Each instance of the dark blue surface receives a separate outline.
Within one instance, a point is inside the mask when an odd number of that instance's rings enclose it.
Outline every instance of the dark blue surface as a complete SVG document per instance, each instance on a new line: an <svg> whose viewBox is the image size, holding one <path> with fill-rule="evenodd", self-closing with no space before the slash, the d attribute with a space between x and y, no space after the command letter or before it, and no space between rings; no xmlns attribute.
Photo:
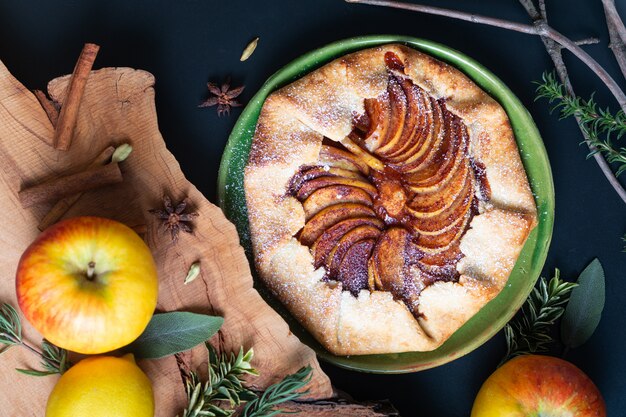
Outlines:
<svg viewBox="0 0 626 417"><path fill-rule="evenodd" d="M572 280L596 255L604 263L607 280L606 306L599 328L587 344L568 353L567 358L581 368L595 381L606 399L609 416L626 416L626 325L626 258L620 238L626 231L626 206L616 195L593 160L586 160L587 148L577 145L582 138L573 120L558 121L545 101L534 102L533 81L552 65L539 38L463 22L402 11L347 4L340 0L264 1L159 0L57 1L0 0L0 59L29 88L45 89L45 82L56 76L71 72L83 42L96 42L102 47L95 66L129 66L148 70L156 76L156 101L160 127L169 148L179 160L186 175L214 202L219 161L226 140L239 112L235 109L229 118L218 119L214 109L195 108L206 95L205 83L232 75L234 84L246 84L243 101L252 96L268 76L302 53L342 38L370 34L387 33L422 37L451 46L478 60L500 77L527 106L542 133L552 166L556 190L556 220L552 245L543 274L548 277L557 266L565 277ZM450 364L416 374L387 376L359 374L324 365L335 385L360 399L390 398L404 416L467 416L482 381L494 370L505 349L501 333L478 350ZM602 44L584 47L626 87L611 54L600 0L551 0L548 10L552 25L573 39L597 36ZM497 0L477 2L432 0L425 2L528 23L527 15L516 0ZM567 60L577 93L586 96L597 89L596 99L603 106L617 107L611 96L588 69L568 55ZM260 35L259 47L250 60L241 64L238 59L247 42ZM618 9L626 18L626 1L618 0Z"/></svg>

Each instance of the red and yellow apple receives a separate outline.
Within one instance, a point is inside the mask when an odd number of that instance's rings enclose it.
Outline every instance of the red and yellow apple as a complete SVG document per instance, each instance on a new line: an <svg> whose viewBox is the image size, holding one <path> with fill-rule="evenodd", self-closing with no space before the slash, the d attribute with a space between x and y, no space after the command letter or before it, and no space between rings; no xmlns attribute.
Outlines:
<svg viewBox="0 0 626 417"><path fill-rule="evenodd" d="M119 222L99 217L78 217L60 222L41 233L22 255L17 268L16 283L18 303L26 318L44 337L57 346L73 351L86 354L96 354L110 351L126 345L136 339L145 329L156 307L158 288L157 270L149 248L133 230Z"/></svg>
<svg viewBox="0 0 626 417"><path fill-rule="evenodd" d="M493 373L483 384L474 402L471 417L533 417L537 416L554 417L606 417L606 410L604 401L598 389L585 373L569 362L558 358L540 355L523 355L510 360Z"/></svg>

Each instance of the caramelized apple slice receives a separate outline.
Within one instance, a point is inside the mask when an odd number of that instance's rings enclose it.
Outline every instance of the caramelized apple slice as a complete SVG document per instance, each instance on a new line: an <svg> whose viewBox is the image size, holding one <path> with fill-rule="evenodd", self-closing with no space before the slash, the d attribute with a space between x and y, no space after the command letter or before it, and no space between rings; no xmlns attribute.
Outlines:
<svg viewBox="0 0 626 417"><path fill-rule="evenodd" d="M407 99L398 79L394 76L390 76L387 90L388 94L388 98L390 105L390 111L389 115L390 119L388 128L385 136L380 143L380 146L373 151L377 154L384 156L393 148L397 147L402 135L405 125L407 113Z"/></svg>
<svg viewBox="0 0 626 417"><path fill-rule="evenodd" d="M464 256L461 252L459 242L456 242L445 250L437 253L423 253L422 257L419 260L420 264L429 266L434 267L442 267L446 265L454 265ZM418 250L416 245L414 249Z"/></svg>
<svg viewBox="0 0 626 417"><path fill-rule="evenodd" d="M448 205L462 193L464 187L469 185L469 181L467 177L472 174L471 170L468 163L465 161L459 164L459 168L455 170L455 174L449 183L443 182L440 187L435 188L434 186L426 192L420 192L418 187L413 188L412 186L407 187L412 191L415 192L415 196L411 202L411 206L414 210L426 212L440 210L444 208Z"/></svg>
<svg viewBox="0 0 626 417"><path fill-rule="evenodd" d="M305 182L296 193L296 197L301 201L303 201L309 197L313 192L321 188L339 185L356 187L365 191L373 197L377 194L376 188L372 185L364 180L352 178L347 178L336 176L323 176Z"/></svg>
<svg viewBox="0 0 626 417"><path fill-rule="evenodd" d="M405 189L399 181L385 179L377 182L377 189L379 190L379 194L375 201L376 209L380 214L379 207L384 209L384 213L394 218L398 218L401 217L406 205L407 199L407 195Z"/></svg>
<svg viewBox="0 0 626 417"><path fill-rule="evenodd" d="M392 161L394 167L401 172L417 172L426 164L434 159L438 153L442 152L444 117L442 110L438 101L429 97L428 100L432 114L432 120L429 120L429 125L426 130L426 137L422 143L412 155L399 156Z"/></svg>
<svg viewBox="0 0 626 417"><path fill-rule="evenodd" d="M375 242L374 238L357 242L348 249L343 258L339 267L337 278L342 283L343 288L351 292L354 296L358 295L359 291L368 287L368 260Z"/></svg>
<svg viewBox="0 0 626 417"><path fill-rule="evenodd" d="M420 89L407 79L405 79L400 83L406 97L407 103L407 113L401 137L395 146L391 147L385 154L385 158L391 158L401 153L415 144L419 139L418 135L426 120L426 115L422 113L422 99Z"/></svg>
<svg viewBox="0 0 626 417"><path fill-rule="evenodd" d="M410 190L417 194L423 195L431 193L435 193L439 190L448 187L454 187L455 181L462 181L462 178L471 171L470 162L467 158L466 154L468 143L461 136L461 141L455 154L451 156L452 163L447 165L445 169L441 169L437 174L427 179L408 183L410 180L407 179L407 185Z"/></svg>
<svg viewBox="0 0 626 417"><path fill-rule="evenodd" d="M322 167L316 166L302 166L294 176L290 180L288 187L289 192L295 195L297 192L306 181L323 176L330 176L331 174L327 171L323 170Z"/></svg>
<svg viewBox="0 0 626 417"><path fill-rule="evenodd" d="M416 236L425 235L436 235L447 232L447 231L456 226L463 221L463 215L456 216L456 211L445 215L442 215L431 218L413 218L409 221L407 223L408 228L413 231ZM463 206L461 208L471 210L471 203L469 207Z"/></svg>
<svg viewBox="0 0 626 417"><path fill-rule="evenodd" d="M380 236L373 249L369 268L375 269L369 273L370 280L374 280L374 285L376 289L383 291L389 291L397 298L402 298L404 286L404 278L405 266L407 262L406 246L410 238L408 231L403 228L398 227L394 227L387 230Z"/></svg>
<svg viewBox="0 0 626 417"><path fill-rule="evenodd" d="M430 278L430 283L437 281L447 281L456 280L459 276L456 266L450 263L447 263L439 265L430 265L420 260L414 264L422 273L426 274L426 277Z"/></svg>
<svg viewBox="0 0 626 417"><path fill-rule="evenodd" d="M455 118L451 126L447 127L448 134L445 139L447 141L448 149L442 157L441 161L436 161L427 168L415 173L407 174L405 178L410 187L414 192L419 193L427 192L441 187L448 181L460 164L469 164L469 160L465 157L468 145L467 136L463 134L464 130L459 120Z"/></svg>
<svg viewBox="0 0 626 417"><path fill-rule="evenodd" d="M322 145L320 152L319 159L321 164L354 171L359 171L365 175L368 175L370 170L369 166L356 157L351 153L341 149L332 146Z"/></svg>
<svg viewBox="0 0 626 417"><path fill-rule="evenodd" d="M370 129L363 135L363 140L367 149L373 152L380 146L382 141L386 136L391 118L391 108L388 100L380 99L365 99L364 104L365 110L370 121Z"/></svg>
<svg viewBox="0 0 626 417"><path fill-rule="evenodd" d="M383 284L378 273L378 268L377 266L379 261L376 260L376 256L374 250L377 244L375 244L369 259L368 260L368 287L370 291L374 291L378 289Z"/></svg>
<svg viewBox="0 0 626 417"><path fill-rule="evenodd" d="M473 198L467 198L454 205L455 209L451 213L447 213L438 217L429 219L416 219L414 224L414 230L419 230L425 227L436 229L441 229L441 233L423 233L419 235L419 248L424 252L430 254L435 254L444 251L461 239L467 228L472 217L471 209Z"/></svg>
<svg viewBox="0 0 626 417"><path fill-rule="evenodd" d="M455 150L455 142L451 140L454 136L455 130L450 124L452 115L439 106L439 111L442 117L434 119L434 131L436 135L435 143L431 149L424 154L423 158L411 162L404 165L403 170L405 174L407 182L415 182L425 178L429 178L437 173L440 168L445 164L449 155L453 155ZM438 106L433 106L434 110Z"/></svg>
<svg viewBox="0 0 626 417"><path fill-rule="evenodd" d="M290 181L288 188L292 194L296 194L305 183L316 178L322 177L337 176L362 180L366 180L366 178L357 171L343 169L343 168L323 166L304 166L294 175Z"/></svg>
<svg viewBox="0 0 626 417"><path fill-rule="evenodd" d="M420 235L418 239L417 245L419 249L426 253L431 253L440 252L447 249L452 243L459 240L465 231L468 225L471 216L468 213L461 217L462 220L453 227L446 231L439 234L427 235Z"/></svg>
<svg viewBox="0 0 626 417"><path fill-rule="evenodd" d="M367 151L363 149L357 144L349 137L346 137L339 142L347 149L354 154L356 158L357 158L367 165L375 170L380 171L384 171L384 164L378 159Z"/></svg>
<svg viewBox="0 0 626 417"><path fill-rule="evenodd" d="M326 187L317 189L306 198L303 203L303 208L305 212L305 218L307 221L321 210L327 207L341 202L348 203L359 203L371 207L373 203L371 196L363 189L351 186L339 185L331 185Z"/></svg>
<svg viewBox="0 0 626 417"><path fill-rule="evenodd" d="M345 255L351 247L359 241L371 239L376 240L381 233L381 232L377 227L369 225L362 225L349 230L338 242L328 255L325 262L327 270L328 276L333 277L337 277L339 272L339 268L343 260Z"/></svg>
<svg viewBox="0 0 626 417"><path fill-rule="evenodd" d="M351 218L372 216L370 217L375 217L374 211L370 208L361 204L349 203L338 203L338 204L330 206L320 211L307 222L301 231L299 239L301 243L307 246L311 246L321 235L325 230L343 220Z"/></svg>
<svg viewBox="0 0 626 417"><path fill-rule="evenodd" d="M414 132L408 143L396 152L388 154L386 158L391 163L403 163L418 152L418 150L423 149L426 141L432 137L431 135L433 127L433 115L431 101L425 92L418 87L414 86L415 91L417 92L416 103L419 113L419 119Z"/></svg>
<svg viewBox="0 0 626 417"><path fill-rule="evenodd" d="M384 228L384 223L376 217L357 217L341 221L324 231L311 247L311 251L314 257L314 264L315 268L319 268L320 266L324 265L329 254L343 236L347 234L350 230L360 226L367 225L375 227L380 230Z"/></svg>
<svg viewBox="0 0 626 417"><path fill-rule="evenodd" d="M412 186L418 187L423 185L438 184L451 169L457 160L456 158L460 140L457 134L456 123L451 123L449 113L444 118L442 147L440 147L439 151L431 155L431 159L424 161L419 170L414 170L405 174L405 181Z"/></svg>
<svg viewBox="0 0 626 417"><path fill-rule="evenodd" d="M431 219L437 216L449 215L453 212L455 207L461 203L465 203L469 207L471 203L474 185L473 176L468 173L465 176L465 180L458 194L454 195L447 195L447 190L445 189L439 191L443 204L435 204L428 206L420 206L419 195L418 195L407 205L407 209L416 219Z"/></svg>

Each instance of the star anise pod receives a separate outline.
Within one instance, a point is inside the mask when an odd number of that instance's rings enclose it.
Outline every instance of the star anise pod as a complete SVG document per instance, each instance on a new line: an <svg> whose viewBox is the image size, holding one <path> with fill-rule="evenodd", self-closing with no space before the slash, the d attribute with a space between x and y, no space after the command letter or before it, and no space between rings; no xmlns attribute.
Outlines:
<svg viewBox="0 0 626 417"><path fill-rule="evenodd" d="M187 206L187 199L185 199L174 206L169 196L163 196L163 203L164 209L152 209L148 211L162 221L162 226L166 231L169 230L173 242L177 242L179 232L181 231L188 233L192 233L192 228L190 224L194 218L198 216L198 213L184 213Z"/></svg>
<svg viewBox="0 0 626 417"><path fill-rule="evenodd" d="M231 107L238 107L242 105L236 98L243 92L245 86L230 89L230 76L220 86L208 81L207 86L211 96L199 105L198 107L209 107L217 105L217 113L220 118L224 114L229 115Z"/></svg>

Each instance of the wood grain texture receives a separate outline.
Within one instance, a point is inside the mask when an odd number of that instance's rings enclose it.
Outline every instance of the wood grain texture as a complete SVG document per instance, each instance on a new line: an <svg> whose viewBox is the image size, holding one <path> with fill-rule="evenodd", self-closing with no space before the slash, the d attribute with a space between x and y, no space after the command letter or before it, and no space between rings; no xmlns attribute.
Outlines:
<svg viewBox="0 0 626 417"><path fill-rule="evenodd" d="M124 177L124 183L85 192L64 216L94 215L112 218L131 226L147 225L145 238L157 261L160 280L160 295L157 309L161 311L181 310L223 315L226 323L212 341L224 351L238 350L241 345L255 348L254 366L261 371L261 377L250 380L253 389L261 389L308 363L314 367L311 398L328 398L332 392L329 380L319 367L313 351L299 342L279 315L270 308L253 288L250 270L234 226L184 177L176 160L166 147L158 128L154 97L154 77L147 72L126 68L107 68L90 73L80 108L72 145L68 152L58 152L51 147L53 131L50 121L36 98L8 72L0 61L0 209L10 222L0 234L1 254L0 300L16 305L14 283L16 265L22 252L38 234L37 226L53 203L22 209L16 194L26 186L48 180L89 165L97 155L109 146L129 142L135 150L120 166ZM12 348L2 356L4 373L0 374L0 416L41 416L46 399L57 377L35 378L12 372L13 367L37 366L37 359L22 349ZM157 406L157 416L172 417L184 407L186 399L176 358L171 357L155 361L143 361L139 363L153 381ZM160 205L166 193L176 202L188 196L192 210L201 214L194 223L194 234L181 234L177 244L172 243L169 234L159 229L159 223L147 211ZM206 366L206 353L202 347L180 355L184 365L194 369ZM62 104L70 77L66 76L51 81L48 88L52 99ZM187 286L182 284L189 265L196 261L201 261L201 275ZM24 322L25 338L39 345L41 336Z"/></svg>

